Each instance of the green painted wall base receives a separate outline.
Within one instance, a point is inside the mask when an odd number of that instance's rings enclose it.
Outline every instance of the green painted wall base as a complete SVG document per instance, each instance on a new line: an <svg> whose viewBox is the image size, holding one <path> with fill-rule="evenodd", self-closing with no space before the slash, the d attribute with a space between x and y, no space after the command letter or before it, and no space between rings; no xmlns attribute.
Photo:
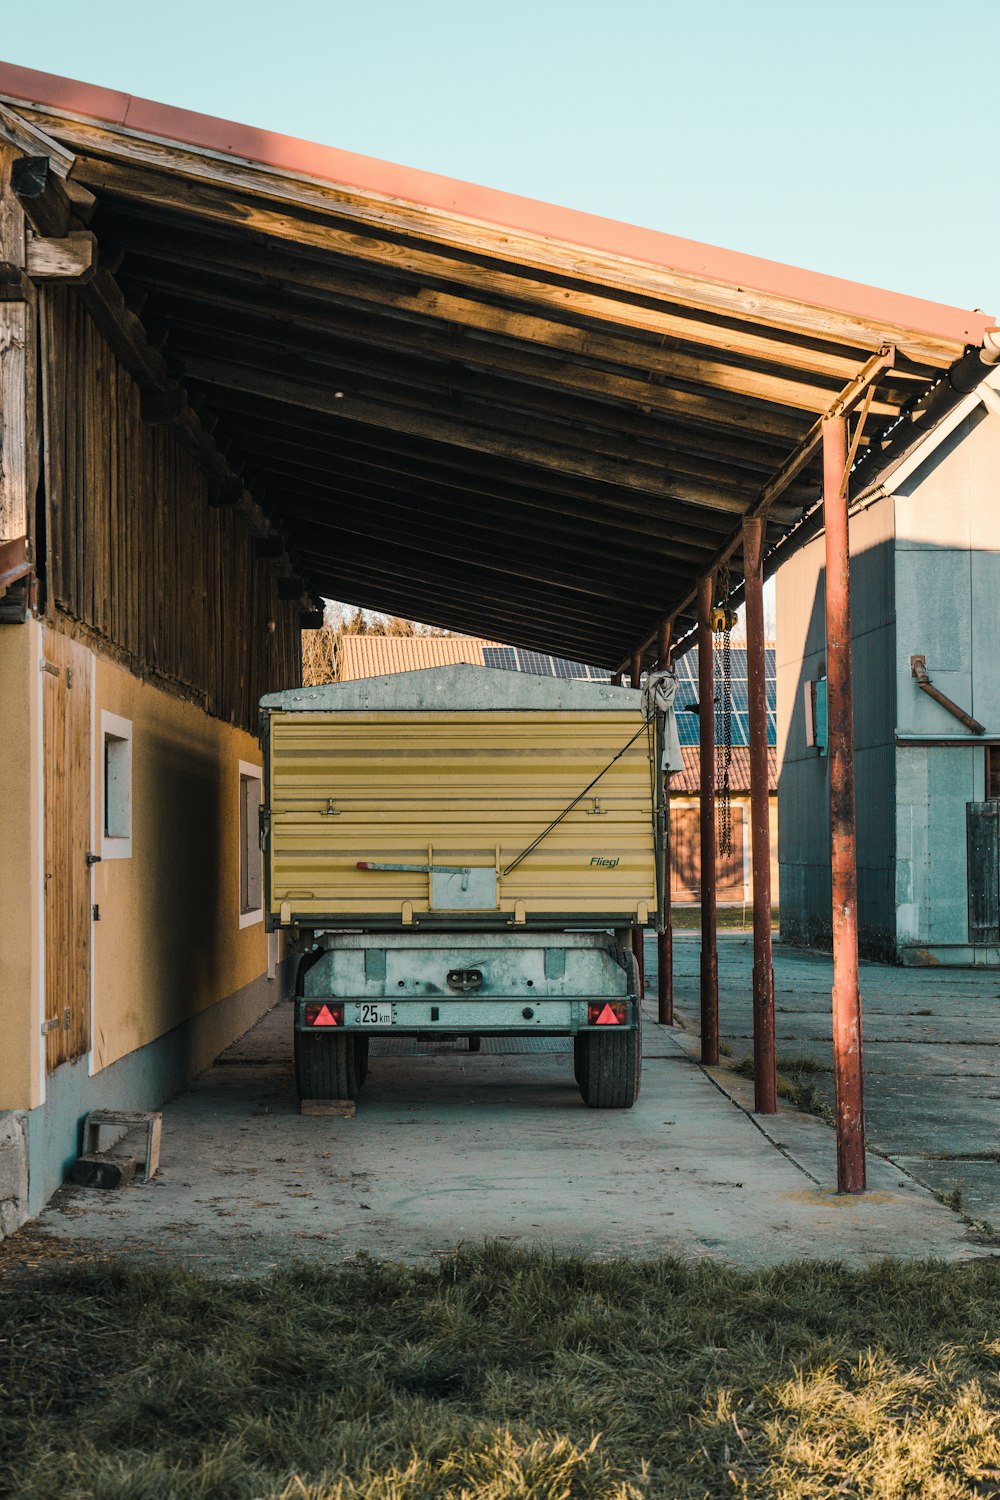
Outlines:
<svg viewBox="0 0 1000 1500"><path fill-rule="evenodd" d="M91 1076L86 1058L61 1066L46 1078L46 1102L26 1114L28 1185L27 1217L38 1214L64 1181L81 1150L83 1122L89 1111L99 1108L138 1110L155 1109L208 1067L224 1049L253 1026L276 1002L291 992L294 976L294 960L287 958L272 981L264 975L168 1033Z"/></svg>

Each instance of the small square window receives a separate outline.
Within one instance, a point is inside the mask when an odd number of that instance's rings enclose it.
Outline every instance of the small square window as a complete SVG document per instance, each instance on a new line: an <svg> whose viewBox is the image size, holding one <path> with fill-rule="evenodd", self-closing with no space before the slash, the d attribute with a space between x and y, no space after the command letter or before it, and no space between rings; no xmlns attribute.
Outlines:
<svg viewBox="0 0 1000 1500"><path fill-rule="evenodd" d="M262 920L262 859L259 830L259 811L262 801L262 773L260 768L240 761L239 788L239 824L240 860L239 915L241 928Z"/></svg>
<svg viewBox="0 0 1000 1500"><path fill-rule="evenodd" d="M130 858L132 853L132 725L130 721L107 711L101 711L101 854L103 859Z"/></svg>

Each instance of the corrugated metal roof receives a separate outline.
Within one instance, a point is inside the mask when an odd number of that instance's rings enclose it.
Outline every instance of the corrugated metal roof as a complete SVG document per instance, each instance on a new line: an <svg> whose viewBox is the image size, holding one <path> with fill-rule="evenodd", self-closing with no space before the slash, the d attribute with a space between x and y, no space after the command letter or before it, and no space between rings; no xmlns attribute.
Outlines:
<svg viewBox="0 0 1000 1500"><path fill-rule="evenodd" d="M483 644L493 644L471 636L404 636L359 634L343 636L340 643L340 682L363 678L462 663L480 666L484 665Z"/></svg>
<svg viewBox="0 0 1000 1500"><path fill-rule="evenodd" d="M698 746L682 746L684 769L673 774L670 785L672 793L698 794L700 790L700 751ZM749 748L733 747L730 771L730 787L732 791L741 795L750 793L750 769ZM777 793L778 783L776 749L768 746L768 785L770 793Z"/></svg>

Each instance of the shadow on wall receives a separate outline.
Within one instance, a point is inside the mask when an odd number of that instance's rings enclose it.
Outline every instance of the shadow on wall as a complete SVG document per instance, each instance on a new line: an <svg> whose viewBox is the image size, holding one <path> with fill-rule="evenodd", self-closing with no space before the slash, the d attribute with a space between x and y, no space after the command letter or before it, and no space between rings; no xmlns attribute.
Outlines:
<svg viewBox="0 0 1000 1500"><path fill-rule="evenodd" d="M138 1005L154 1002L158 1033L172 1029L226 993L225 961L228 945L221 925L224 919L225 866L233 829L225 807L224 765L219 754L161 729L146 743L150 772L158 792L147 803L148 830L146 835L149 865L144 893L145 910L156 917L144 924L150 949L141 967L151 977L153 995L137 998ZM195 1059L184 1057L186 1077L195 1069Z"/></svg>
<svg viewBox="0 0 1000 1500"><path fill-rule="evenodd" d="M851 592L853 637L853 679L859 930L859 945L865 956L885 961L896 960L895 901L895 760L896 692L894 582L894 548L887 538L859 544L852 520ZM817 683L826 684L825 566L820 565L809 604L799 595L809 619L786 622L804 649L788 717L786 742L779 773L779 849L782 941L828 948L832 945L829 757L809 739ZM809 567L801 554L791 565Z"/></svg>

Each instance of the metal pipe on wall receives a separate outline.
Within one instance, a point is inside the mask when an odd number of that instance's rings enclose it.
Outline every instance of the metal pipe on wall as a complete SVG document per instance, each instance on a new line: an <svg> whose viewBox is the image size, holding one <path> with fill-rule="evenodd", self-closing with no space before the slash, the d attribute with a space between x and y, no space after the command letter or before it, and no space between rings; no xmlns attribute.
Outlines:
<svg viewBox="0 0 1000 1500"><path fill-rule="evenodd" d="M762 559L765 539L765 517L757 516L743 521L743 551L746 611L752 867L753 879L753 1034L755 1109L761 1114L777 1113L774 990L771 931L770 826Z"/></svg>
<svg viewBox="0 0 1000 1500"><path fill-rule="evenodd" d="M638 967L640 991L640 996L645 994L644 927L636 926L632 928L632 946ZM634 653L631 659L630 670L631 685L634 689L639 690L642 668L642 658L640 653Z"/></svg>
<svg viewBox="0 0 1000 1500"><path fill-rule="evenodd" d="M859 989L853 708L846 418L828 418L823 427L823 503L825 536L828 723L828 755L830 783L833 968L832 1008L838 1191L857 1195L866 1187L861 999Z"/></svg>
<svg viewBox="0 0 1000 1500"><path fill-rule="evenodd" d="M716 863L714 677L711 620L713 576L708 575L698 580L698 621L697 628L699 688L700 836L701 957L700 962L701 1058L706 1065L717 1065L719 1057Z"/></svg>
<svg viewBox="0 0 1000 1500"><path fill-rule="evenodd" d="M658 1023L670 1026L674 1025L674 1005L671 892L672 870L669 776L656 767L656 783L662 802L663 889L661 915L657 936ZM671 623L665 620L661 623L658 642L658 668L664 671L669 665Z"/></svg>

